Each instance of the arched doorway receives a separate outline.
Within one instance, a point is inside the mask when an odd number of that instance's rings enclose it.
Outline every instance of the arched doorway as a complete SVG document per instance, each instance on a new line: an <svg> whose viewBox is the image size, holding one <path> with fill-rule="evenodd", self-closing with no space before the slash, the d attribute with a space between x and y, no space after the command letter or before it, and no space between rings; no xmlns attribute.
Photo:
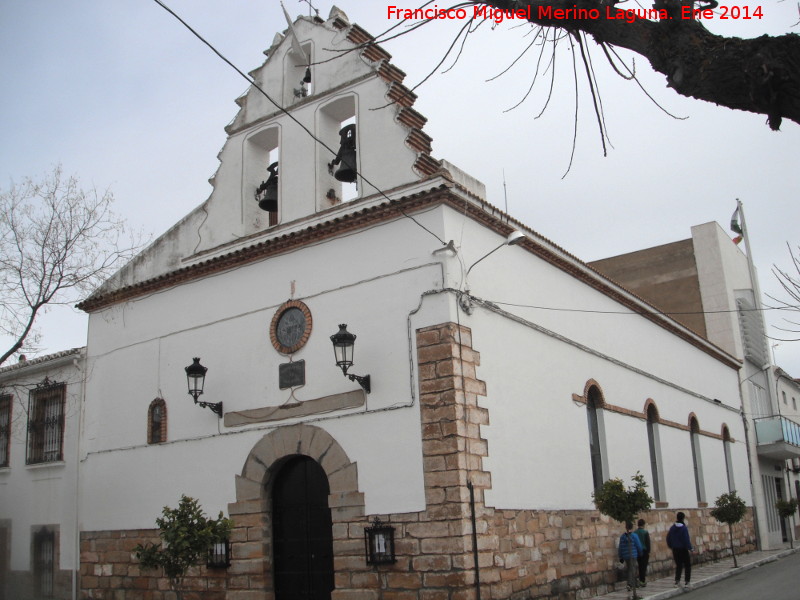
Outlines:
<svg viewBox="0 0 800 600"><path fill-rule="evenodd" d="M297 455L287 459L275 476L272 491L273 559L274 585L276 600L330 600L334 585L332 527L331 512L328 505L329 485L325 471L317 462L307 456Z"/></svg>

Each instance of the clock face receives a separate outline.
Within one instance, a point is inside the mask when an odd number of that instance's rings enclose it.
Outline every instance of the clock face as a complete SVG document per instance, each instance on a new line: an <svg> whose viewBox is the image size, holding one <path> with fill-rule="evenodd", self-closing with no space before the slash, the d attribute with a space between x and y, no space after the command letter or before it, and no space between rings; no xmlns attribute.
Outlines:
<svg viewBox="0 0 800 600"><path fill-rule="evenodd" d="M270 329L270 335L271 341L276 350L284 354L291 354L302 348L310 336L312 324L311 314L307 306L302 301L292 300L283 304L274 315Z"/></svg>
<svg viewBox="0 0 800 600"><path fill-rule="evenodd" d="M284 311L279 317L276 329L276 336L279 343L284 346L288 347L292 347L300 342L306 329L306 320L302 310L295 307L291 307Z"/></svg>

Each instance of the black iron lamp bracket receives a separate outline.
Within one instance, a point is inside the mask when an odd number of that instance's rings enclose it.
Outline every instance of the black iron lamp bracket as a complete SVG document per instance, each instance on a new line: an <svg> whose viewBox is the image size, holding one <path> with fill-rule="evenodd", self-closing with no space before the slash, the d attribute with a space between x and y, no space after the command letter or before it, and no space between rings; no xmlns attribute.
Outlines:
<svg viewBox="0 0 800 600"><path fill-rule="evenodd" d="M344 373L350 380L358 383L364 390L368 395L371 391L370 375L363 376L359 376L354 374Z"/></svg>
<svg viewBox="0 0 800 600"><path fill-rule="evenodd" d="M221 418L223 413L223 402L213 403L195 400L195 403L199 405L202 408L208 408L217 415Z"/></svg>

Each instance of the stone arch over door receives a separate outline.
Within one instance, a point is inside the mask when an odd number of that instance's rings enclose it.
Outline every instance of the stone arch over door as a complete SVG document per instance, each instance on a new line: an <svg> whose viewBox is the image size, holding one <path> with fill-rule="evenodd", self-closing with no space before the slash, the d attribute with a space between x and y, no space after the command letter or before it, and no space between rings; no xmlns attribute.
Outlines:
<svg viewBox="0 0 800 600"><path fill-rule="evenodd" d="M347 543L347 536L338 539L336 523L364 516L364 494L358 490L357 464L351 461L337 441L324 429L312 425L300 424L281 427L264 435L252 448L246 459L240 475L236 475L236 502L228 505L230 517L234 522L231 538L232 564L228 571L228 579L237 578L237 588L265 592L264 600L274 600L272 573L271 489L276 473L290 457L301 455L315 460L326 473L330 489L328 501L334 526L333 548L335 558L338 545Z"/></svg>

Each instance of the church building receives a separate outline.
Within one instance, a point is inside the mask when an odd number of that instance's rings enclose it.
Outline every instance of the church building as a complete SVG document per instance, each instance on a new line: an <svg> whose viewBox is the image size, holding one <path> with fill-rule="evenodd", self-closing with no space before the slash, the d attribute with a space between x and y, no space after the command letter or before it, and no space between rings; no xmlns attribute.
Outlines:
<svg viewBox="0 0 800 600"><path fill-rule="evenodd" d="M734 489L752 505L739 383L740 360L488 202L483 184L432 153L432 141L401 71L371 36L335 7L327 20L303 16L276 36L230 124L209 197L79 305L89 315L79 452L62 460L77 468L78 549L61 546L62 557L78 553L76 597L98 600L165 600L172 597L161 572L141 569L131 549L158 537L154 522L165 506L175 507L183 494L198 499L208 515L229 515L234 528L218 559L191 570L186 586L203 600L314 600L584 598L617 586L615 543L623 527L595 510L591 492L609 478L644 476L655 505L646 517L653 541L652 569L665 570L672 564L664 538L677 510L684 510L701 561L726 554L729 530L709 516L715 497ZM29 569L28 525L13 530L16 569ZM754 547L752 514L734 529L737 552ZM0 498L0 526L13 510Z"/></svg>

